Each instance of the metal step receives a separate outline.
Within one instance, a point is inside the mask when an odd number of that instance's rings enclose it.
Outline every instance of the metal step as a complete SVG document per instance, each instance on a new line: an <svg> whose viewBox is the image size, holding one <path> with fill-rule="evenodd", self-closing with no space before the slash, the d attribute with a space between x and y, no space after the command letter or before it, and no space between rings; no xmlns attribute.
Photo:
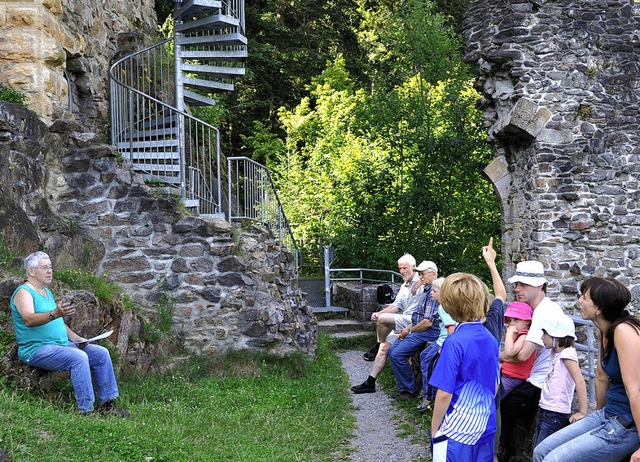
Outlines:
<svg viewBox="0 0 640 462"><path fill-rule="evenodd" d="M185 77L183 80L183 85L187 86L199 88L206 90L225 90L230 91L234 90L234 84L230 83L221 82L213 80L199 79L195 78Z"/></svg>
<svg viewBox="0 0 640 462"><path fill-rule="evenodd" d="M167 162L165 161L180 161L180 153L175 151L155 151L151 152L147 151L134 151L128 153L132 161L151 161L155 160ZM169 164L157 162L157 165L167 165ZM154 165L154 163L145 163L145 165Z"/></svg>
<svg viewBox="0 0 640 462"><path fill-rule="evenodd" d="M222 51L218 50L182 50L180 54L180 59L193 59L212 60L229 61L233 62L247 58L248 55L247 50L226 50Z"/></svg>
<svg viewBox="0 0 640 462"><path fill-rule="evenodd" d="M223 33L221 34L193 35L181 36L177 36L176 39L177 44L183 46L203 46L210 45L214 46L221 45L247 45L248 41L246 37L240 33Z"/></svg>
<svg viewBox="0 0 640 462"><path fill-rule="evenodd" d="M200 74L204 74L214 76L240 76L245 75L245 69L242 67L216 66L213 66L202 64L182 64L181 69L182 67L183 72L194 72Z"/></svg>
<svg viewBox="0 0 640 462"><path fill-rule="evenodd" d="M219 13L210 16L192 21L189 21L181 23L176 23L174 27L175 32L181 33L198 32L208 30L232 27L238 27L240 23L239 19L232 16L220 14Z"/></svg>
<svg viewBox="0 0 640 462"><path fill-rule="evenodd" d="M126 141L118 143L117 147L124 149L130 149L136 150L154 148L158 148L177 147L180 142L176 139L168 139L166 140L138 141L134 141L130 142Z"/></svg>
<svg viewBox="0 0 640 462"><path fill-rule="evenodd" d="M135 160L132 163L132 167L134 170L138 170L142 172L151 173L157 172L162 174L173 173L180 173L181 169L180 165L172 164L166 164L156 165L158 164L136 163Z"/></svg>
<svg viewBox="0 0 640 462"><path fill-rule="evenodd" d="M182 199L183 205L187 208L198 209L200 205L200 203L199 199Z"/></svg>
<svg viewBox="0 0 640 462"><path fill-rule="evenodd" d="M220 9L222 6L222 1L218 0L188 0L183 2L182 6L176 9L173 14L174 19L178 19L186 17L194 17L199 16L204 13L209 12L215 9Z"/></svg>
<svg viewBox="0 0 640 462"><path fill-rule="evenodd" d="M155 138L159 140L177 136L177 129L172 127L168 128L164 128L148 130L138 131L131 133L131 139L135 140Z"/></svg>
<svg viewBox="0 0 640 462"><path fill-rule="evenodd" d="M159 129L169 127L174 127L177 125L177 121L178 115L174 113L164 117L147 120L141 123L140 127L143 131L146 129Z"/></svg>
<svg viewBox="0 0 640 462"><path fill-rule="evenodd" d="M183 93L184 101L193 106L212 106L216 104L215 100L211 97L207 96L185 89L184 88Z"/></svg>

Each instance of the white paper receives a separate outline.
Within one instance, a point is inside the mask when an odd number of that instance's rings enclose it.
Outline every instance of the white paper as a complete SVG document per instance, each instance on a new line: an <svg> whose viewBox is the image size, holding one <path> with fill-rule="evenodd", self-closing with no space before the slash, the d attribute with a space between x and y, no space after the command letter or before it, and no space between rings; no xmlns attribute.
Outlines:
<svg viewBox="0 0 640 462"><path fill-rule="evenodd" d="M103 333L89 339L85 340L72 342L72 343L77 344L94 342L95 341L109 337L113 332L113 330L109 330L109 331Z"/></svg>

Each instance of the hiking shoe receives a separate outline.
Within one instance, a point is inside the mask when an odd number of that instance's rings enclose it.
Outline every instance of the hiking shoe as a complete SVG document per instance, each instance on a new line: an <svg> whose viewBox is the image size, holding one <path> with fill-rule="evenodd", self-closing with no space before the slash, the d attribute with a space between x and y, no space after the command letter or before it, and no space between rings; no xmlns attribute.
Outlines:
<svg viewBox="0 0 640 462"><path fill-rule="evenodd" d="M375 383L374 383L370 385L366 382L361 383L363 384L356 385L351 387L351 391L355 394L372 393L376 392Z"/></svg>
<svg viewBox="0 0 640 462"><path fill-rule="evenodd" d="M370 350L363 354L363 359L366 361L374 361L379 349L380 345L379 343L375 343L377 344L370 349Z"/></svg>
<svg viewBox="0 0 640 462"><path fill-rule="evenodd" d="M127 417L131 415L131 411L127 409L119 407L113 400L101 404L99 407L99 412L101 415L105 415L119 417Z"/></svg>
<svg viewBox="0 0 640 462"><path fill-rule="evenodd" d="M413 393L405 392L400 392L392 394L392 398L398 401L405 401L416 398L418 396L418 392Z"/></svg>
<svg viewBox="0 0 640 462"><path fill-rule="evenodd" d="M363 359L366 361L370 361L370 362L375 360L376 354L369 351L363 354Z"/></svg>
<svg viewBox="0 0 640 462"><path fill-rule="evenodd" d="M423 413L432 411L433 409L433 402L425 398L423 398L422 402L416 407L416 411L419 413Z"/></svg>

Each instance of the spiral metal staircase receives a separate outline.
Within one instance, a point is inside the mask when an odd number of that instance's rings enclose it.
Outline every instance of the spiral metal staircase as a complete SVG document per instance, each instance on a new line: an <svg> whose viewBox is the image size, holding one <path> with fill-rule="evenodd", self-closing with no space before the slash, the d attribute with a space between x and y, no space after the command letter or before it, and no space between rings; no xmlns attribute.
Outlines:
<svg viewBox="0 0 640 462"><path fill-rule="evenodd" d="M200 214L223 214L223 201L230 202L223 196L220 136L218 129L194 117L190 112L191 107L215 105L215 93L234 90L234 80L245 74L244 61L247 56L247 40L244 34L244 0L183 0L175 2L174 19L174 37L129 55L115 62L110 70L111 96L112 142L122 157L130 162L134 171L141 173L149 185L156 186L156 192L179 196L186 207Z"/></svg>

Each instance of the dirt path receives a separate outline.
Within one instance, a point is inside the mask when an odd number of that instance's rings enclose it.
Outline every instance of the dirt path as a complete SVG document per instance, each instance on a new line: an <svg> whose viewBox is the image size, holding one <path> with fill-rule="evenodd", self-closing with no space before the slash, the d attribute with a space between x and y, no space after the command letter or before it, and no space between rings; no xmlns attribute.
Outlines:
<svg viewBox="0 0 640 462"><path fill-rule="evenodd" d="M355 462L388 462L425 461L430 460L427 434L416 438L404 438L396 436L401 430L404 411L395 407L387 394L379 390L375 393L352 395L357 422L356 435L352 443L354 451L350 459ZM338 354L344 369L348 373L351 386L360 383L366 379L370 371L372 363L362 360L362 351L346 351Z"/></svg>

